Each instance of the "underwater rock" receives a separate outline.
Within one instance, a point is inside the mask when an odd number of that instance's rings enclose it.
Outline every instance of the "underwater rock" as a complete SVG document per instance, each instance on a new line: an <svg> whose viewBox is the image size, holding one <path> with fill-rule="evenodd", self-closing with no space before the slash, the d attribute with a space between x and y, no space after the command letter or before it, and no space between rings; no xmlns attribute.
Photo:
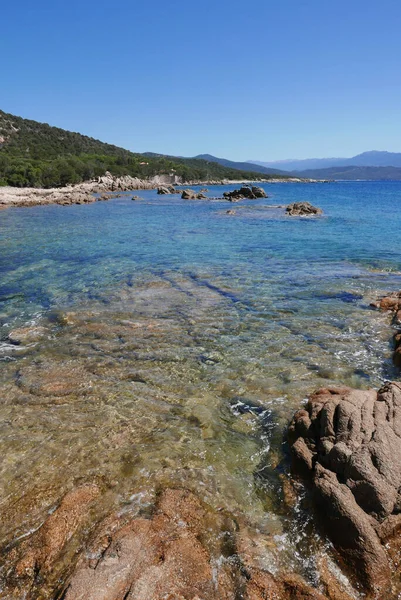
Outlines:
<svg viewBox="0 0 401 600"><path fill-rule="evenodd" d="M10 562L14 562L14 566L10 571L8 579L10 593L12 589L12 597L37 598L39 592L44 594L44 582L54 569L62 568L59 562L75 534L84 524L90 507L100 494L99 488L95 485L83 485L66 494L55 511L51 513L41 527L10 552L9 558ZM73 547L70 552L75 552Z"/></svg>
<svg viewBox="0 0 401 600"><path fill-rule="evenodd" d="M33 326L29 327L25 327L12 330L8 335L8 340L12 343L18 345L23 344L27 344L36 342L43 338L48 332L48 329L42 326Z"/></svg>
<svg viewBox="0 0 401 600"><path fill-rule="evenodd" d="M101 502L101 493L97 485L83 485L65 495L60 504L39 529L14 547L10 554L14 565L9 573L5 590L13 598L52 600L61 597L65 600L144 600L185 599L230 600L239 597L249 600L287 600L292 598L302 600L351 600L334 576L322 577L324 593L312 587L298 575L279 572L271 573L266 566L266 539L258 532L250 532L245 525L223 511L213 509L188 490L167 488L160 493L153 509L144 514L134 516L128 511L120 511L106 517L97 525L91 526L87 518L95 502ZM83 546L75 538L82 540L85 535L89 540Z"/></svg>
<svg viewBox="0 0 401 600"><path fill-rule="evenodd" d="M314 206L308 202L296 202L291 204L286 207L286 213L290 216L307 216L320 215L324 212L319 208Z"/></svg>
<svg viewBox="0 0 401 600"><path fill-rule="evenodd" d="M28 393L32 396L41 398L43 402L56 403L58 398L63 398L67 396L82 396L90 393L91 385L90 374L77 362L72 361L61 364L51 361L43 361L19 369L16 375L16 385L23 391Z"/></svg>
<svg viewBox="0 0 401 600"><path fill-rule="evenodd" d="M401 325L401 291L391 293L381 298L376 302L371 303L371 307L392 313L392 325L397 327ZM394 346L393 363L397 368L401 368L401 330L398 330L393 337Z"/></svg>
<svg viewBox="0 0 401 600"><path fill-rule="evenodd" d="M384 598L391 588L391 568L384 544L389 541L388 526L397 517L401 507L401 497L399 493L401 485L401 383L386 383L379 391L342 388L321 389L311 396L305 408L296 413L289 427L288 434L293 460L293 472L309 482L312 488L315 506L322 525L334 545L353 572L355 579L363 585L371 598ZM401 539L394 541L401 550Z"/></svg>

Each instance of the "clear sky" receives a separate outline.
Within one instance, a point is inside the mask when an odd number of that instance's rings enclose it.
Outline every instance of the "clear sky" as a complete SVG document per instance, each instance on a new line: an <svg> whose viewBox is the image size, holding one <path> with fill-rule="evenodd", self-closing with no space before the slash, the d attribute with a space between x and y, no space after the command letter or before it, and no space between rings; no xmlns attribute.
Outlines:
<svg viewBox="0 0 401 600"><path fill-rule="evenodd" d="M266 160L334 156L351 156L366 150L401 151L401 0L206 0L2 0L0 16L0 108L8 112L86 134L139 152L148 151L187 156L208 153L236 160Z"/></svg>

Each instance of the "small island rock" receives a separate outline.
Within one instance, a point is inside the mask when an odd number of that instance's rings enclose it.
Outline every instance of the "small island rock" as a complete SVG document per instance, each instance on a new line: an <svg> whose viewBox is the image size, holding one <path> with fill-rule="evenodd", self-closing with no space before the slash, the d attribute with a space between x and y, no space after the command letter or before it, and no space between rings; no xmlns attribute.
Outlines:
<svg viewBox="0 0 401 600"><path fill-rule="evenodd" d="M286 207L286 213L290 216L309 216L320 215L324 212L319 208L314 206L310 203L305 201L306 202L296 202L291 204Z"/></svg>

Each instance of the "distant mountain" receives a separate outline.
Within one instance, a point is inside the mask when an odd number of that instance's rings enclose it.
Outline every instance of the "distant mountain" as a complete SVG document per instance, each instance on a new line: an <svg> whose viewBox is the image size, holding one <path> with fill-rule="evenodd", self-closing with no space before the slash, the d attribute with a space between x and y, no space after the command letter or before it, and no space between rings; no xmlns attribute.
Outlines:
<svg viewBox="0 0 401 600"><path fill-rule="evenodd" d="M336 167L361 166L374 167L401 167L401 153L397 153L382 151L368 151L350 158L322 158L300 159L290 159L279 161L268 162L254 161L248 161L249 164L254 164L263 166L267 168L275 168L285 171L302 171L314 169L318 169Z"/></svg>
<svg viewBox="0 0 401 600"><path fill-rule="evenodd" d="M259 172L268 175L287 175L286 170L281 170L277 167L268 167L261 163L243 162L237 162L222 158L219 158L209 154L201 154L194 157L194 159L207 161L219 164L228 168L233 169L244 171Z"/></svg>
<svg viewBox="0 0 401 600"><path fill-rule="evenodd" d="M366 166L361 166L351 165L353 166L335 167L320 169L310 169L302 171L298 171L292 174L305 178L320 179L347 180L401 180L401 167L383 166L374 167Z"/></svg>

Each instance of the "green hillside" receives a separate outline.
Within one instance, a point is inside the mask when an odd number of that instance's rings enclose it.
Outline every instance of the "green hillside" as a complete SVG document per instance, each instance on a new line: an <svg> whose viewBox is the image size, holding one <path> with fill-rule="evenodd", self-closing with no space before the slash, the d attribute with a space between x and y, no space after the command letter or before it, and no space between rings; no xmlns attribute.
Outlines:
<svg viewBox="0 0 401 600"><path fill-rule="evenodd" d="M144 156L86 136L34 121L8 114L0 110L0 184L21 187L55 187L81 182L102 175L108 170L115 176L129 175L141 178L147 178L159 174L173 174L182 177L183 181L218 179L259 179L266 176L256 172L243 171L225 167L212 161L171 157L155 154Z"/></svg>

